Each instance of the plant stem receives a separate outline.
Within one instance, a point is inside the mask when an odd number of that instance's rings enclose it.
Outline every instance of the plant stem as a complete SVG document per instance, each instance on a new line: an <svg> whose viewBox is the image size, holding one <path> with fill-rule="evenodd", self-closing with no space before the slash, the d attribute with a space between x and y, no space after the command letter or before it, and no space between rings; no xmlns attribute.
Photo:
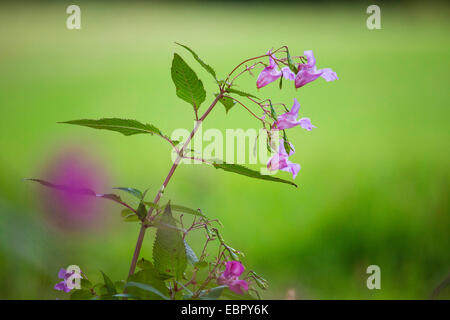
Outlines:
<svg viewBox="0 0 450 320"><path fill-rule="evenodd" d="M172 166L168 174L165 179L161 188L158 192L153 202L156 206L160 200L161 196L171 179L183 156L185 150L196 133L200 126L202 122L208 115L212 110L219 100L223 95L224 91L222 89L221 91L214 100L209 107L196 123L190 135L182 147L179 151L177 157ZM128 276L133 275L135 271L137 262L139 257L147 226L143 223L141 226L134 252L129 271ZM148 219L151 215L155 207L150 207L145 219Z"/></svg>

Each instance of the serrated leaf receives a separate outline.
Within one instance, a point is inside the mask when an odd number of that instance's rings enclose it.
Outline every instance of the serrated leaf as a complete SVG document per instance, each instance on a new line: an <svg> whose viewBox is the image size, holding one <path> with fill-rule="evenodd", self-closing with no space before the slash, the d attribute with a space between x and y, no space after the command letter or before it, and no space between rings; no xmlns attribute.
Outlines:
<svg viewBox="0 0 450 320"><path fill-rule="evenodd" d="M186 267L187 261L186 252L184 242L180 232L177 229L164 227L158 227L154 243L153 250L154 267L160 272L175 277L177 280L181 278ZM161 218L161 224L168 226L176 226L176 222L172 215L170 203L168 203Z"/></svg>
<svg viewBox="0 0 450 320"><path fill-rule="evenodd" d="M115 189L120 190L128 193L132 195L138 199L141 200L143 199L144 195L140 190L134 188L122 187L116 187L112 189Z"/></svg>
<svg viewBox="0 0 450 320"><path fill-rule="evenodd" d="M150 124L144 124L136 120L115 118L104 118L96 120L85 119L68 121L60 123L77 125L84 126L96 129L100 129L113 131L121 133L126 136L138 134L148 134L152 135L154 134L162 136L161 130Z"/></svg>
<svg viewBox="0 0 450 320"><path fill-rule="evenodd" d="M175 42L178 45L184 48L190 52L193 55L194 59L198 61L201 66L209 73L213 76L213 77L217 82L217 79L215 71L212 67L207 64L201 59L199 57L193 50L185 45Z"/></svg>
<svg viewBox="0 0 450 320"><path fill-rule="evenodd" d="M135 282L128 282L125 286L125 288L129 288L134 287L147 291L153 293L162 298L165 300L169 300L169 298L163 294L158 290L152 286L147 284Z"/></svg>
<svg viewBox="0 0 450 320"><path fill-rule="evenodd" d="M232 98L224 96L222 96L219 100L220 103L225 107L226 111L227 114L228 112L236 103ZM217 98L217 93L216 96Z"/></svg>
<svg viewBox="0 0 450 320"><path fill-rule="evenodd" d="M198 110L201 104L205 101L206 95L202 82L198 78L196 74L188 65L179 55L175 53L172 63L171 71L172 79L175 85L176 89L176 93L178 97L187 102L191 104L194 108L194 110Z"/></svg>
<svg viewBox="0 0 450 320"><path fill-rule="evenodd" d="M137 266L141 269L154 269L154 268L153 264L149 261L143 258L142 258L137 262Z"/></svg>
<svg viewBox="0 0 450 320"><path fill-rule="evenodd" d="M242 91L232 88L228 88L225 90L229 93L233 93L242 96L247 97L251 97L259 100L261 99L252 94Z"/></svg>
<svg viewBox="0 0 450 320"><path fill-rule="evenodd" d="M197 256L193 250L186 241L184 241L186 252L187 259L190 264L194 265L199 261Z"/></svg>
<svg viewBox="0 0 450 320"><path fill-rule="evenodd" d="M218 163L214 163L213 166L217 169L221 169L226 171L235 173L253 178L270 181L283 183L292 185L296 187L298 186L293 182L275 177L268 175L262 175L260 172L252 170L244 166L236 164Z"/></svg>

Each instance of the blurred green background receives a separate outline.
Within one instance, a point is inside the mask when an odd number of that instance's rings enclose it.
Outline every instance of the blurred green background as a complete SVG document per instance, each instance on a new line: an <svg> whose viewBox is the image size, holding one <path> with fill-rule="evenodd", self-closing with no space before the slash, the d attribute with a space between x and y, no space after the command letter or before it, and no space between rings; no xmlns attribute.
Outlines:
<svg viewBox="0 0 450 320"><path fill-rule="evenodd" d="M81 118L124 117L152 123L168 133L177 128L192 128L192 107L176 97L170 74L172 52L178 52L195 69L209 91L205 104L213 98L214 86L210 78L187 53L172 43L176 41L189 45L222 76L244 58L263 54L270 48L287 44L295 55L309 49L314 50L319 67L331 67L338 73L339 81L328 83L320 79L297 91L290 85L279 91L277 84L261 89L259 94L291 105L294 95L302 104L301 115L309 117L318 128L310 132L292 129L289 136L298 151L292 159L303 166L297 178L298 189L285 185L249 179L204 166L181 166L165 192L165 198L192 207L198 207L224 224L223 235L232 246L246 252L245 265L266 277L271 285L264 298L284 299L289 289L294 289L298 299L373 299L428 298L436 286L447 277L450 270L449 159L449 135L450 9L443 4L424 4L403 2L395 6L381 5L381 30L367 30L366 25L368 3L325 4L294 4L221 2L215 3L76 2L81 8L82 30L66 30L66 7L73 2L0 3L0 142L0 299L64 298L62 294L53 290L59 268L75 263L96 280L101 269L117 281L127 275L139 225L121 222L118 206L102 201L97 210L102 219L95 227L74 230L55 226L46 214L40 187L22 180L26 177L42 177L51 169L51 159L62 150L76 146L95 158L108 177L101 192L108 192L115 186L150 187L150 198L157 191L170 167L170 150L163 140L145 136L125 137L115 133L61 125L56 122ZM222 106L217 106L203 128L258 128L258 122L237 106L226 116ZM366 269L371 263L381 267L381 290L368 290ZM241 88L256 94L255 79L248 77L239 83ZM146 237L142 257L150 258L153 232ZM439 294L441 298L450 298L448 289ZM281 171L280 177L290 179L289 174Z"/></svg>

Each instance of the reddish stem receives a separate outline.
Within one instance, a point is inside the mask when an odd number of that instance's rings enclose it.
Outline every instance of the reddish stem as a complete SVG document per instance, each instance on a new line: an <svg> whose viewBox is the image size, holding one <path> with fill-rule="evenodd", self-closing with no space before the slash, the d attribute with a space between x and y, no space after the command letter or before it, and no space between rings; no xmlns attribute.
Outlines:
<svg viewBox="0 0 450 320"><path fill-rule="evenodd" d="M219 100L223 95L224 91L221 90L220 94L216 97L209 107L196 123L190 135L182 147L179 151L177 157L172 166L161 187L153 201L155 205L160 201L161 196L171 179L183 156L185 150L196 133L200 126L202 122L208 115L212 110ZM130 267L128 277L134 274L144 238L146 229L148 226L142 224L137 241L134 252ZM153 205L149 210L145 219L149 219L154 209Z"/></svg>

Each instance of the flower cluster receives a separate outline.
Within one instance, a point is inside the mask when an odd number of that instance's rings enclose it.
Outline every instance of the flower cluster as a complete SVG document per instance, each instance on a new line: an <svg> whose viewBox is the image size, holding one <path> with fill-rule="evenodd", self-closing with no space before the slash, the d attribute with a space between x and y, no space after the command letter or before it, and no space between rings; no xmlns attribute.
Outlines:
<svg viewBox="0 0 450 320"><path fill-rule="evenodd" d="M279 71L277 61L282 62L284 60L277 59L270 50L266 53L269 57L269 66L263 69L257 80L257 89L261 88L277 80L282 76L286 79L295 81L295 87L299 88L315 80L320 77L324 78L327 82L331 81L338 80L336 73L330 68L326 68L317 70L315 57L314 56L312 50L304 51L304 56L308 61L305 63L298 63L297 66L298 72L294 73L289 66L284 67Z"/></svg>
<svg viewBox="0 0 450 320"><path fill-rule="evenodd" d="M321 77L328 81L339 80L336 74L331 68L326 68L317 70L315 58L312 51L304 51L304 56L299 57L302 62L296 64L292 64L292 59L286 67L282 67L280 71L278 64L287 64L283 59L279 59L270 51L266 52L269 58L269 65L264 68L258 76L256 84L258 89L263 87L281 78L287 79L295 82L295 87L299 88ZM290 162L288 158L294 154L295 150L291 143L281 138L276 153L268 160L267 167L269 171L273 171L280 170L292 173L294 180L300 169L300 165ZM271 132L289 129L298 126L309 131L316 127L311 123L310 118L305 117L298 119L298 114L301 106L295 97L291 110L277 117L271 127ZM289 150L285 149L287 145Z"/></svg>

